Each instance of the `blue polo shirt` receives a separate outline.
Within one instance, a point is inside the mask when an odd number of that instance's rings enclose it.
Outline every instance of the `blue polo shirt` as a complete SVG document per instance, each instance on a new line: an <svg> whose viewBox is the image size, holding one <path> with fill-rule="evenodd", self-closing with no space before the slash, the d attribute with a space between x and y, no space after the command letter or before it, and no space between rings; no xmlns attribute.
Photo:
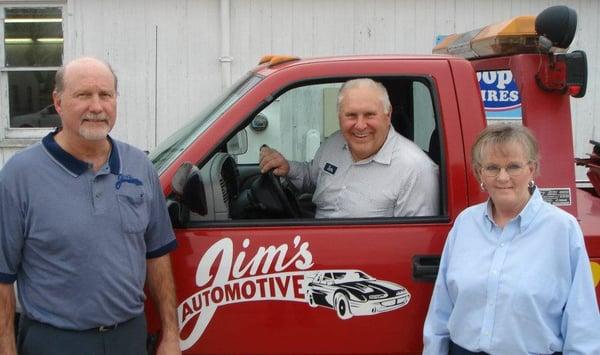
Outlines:
<svg viewBox="0 0 600 355"><path fill-rule="evenodd" d="M55 141L53 132L46 136L41 142L18 153L0 170L0 282L8 284L18 280L19 300L27 317L61 328L81 330L123 322L142 313L145 297L143 289L146 276L146 259L164 255L177 247L158 177L151 163L143 152L129 145L109 138L112 148L108 162L98 171L94 172L91 165L77 159L62 149Z"/></svg>

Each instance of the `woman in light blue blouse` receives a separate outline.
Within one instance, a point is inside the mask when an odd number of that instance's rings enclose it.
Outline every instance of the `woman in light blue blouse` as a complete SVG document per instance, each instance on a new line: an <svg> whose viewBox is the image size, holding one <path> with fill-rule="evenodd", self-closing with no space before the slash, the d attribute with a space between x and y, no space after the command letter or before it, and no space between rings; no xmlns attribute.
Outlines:
<svg viewBox="0 0 600 355"><path fill-rule="evenodd" d="M503 355L534 354L600 354L600 319L589 261L580 227L573 216L545 202L535 187L534 178L539 168L538 146L535 139L526 128L516 125L492 125L482 131L472 149L472 166L481 186L489 195L488 201L468 208L458 216L445 244L439 271L424 328L424 354L480 354Z"/></svg>

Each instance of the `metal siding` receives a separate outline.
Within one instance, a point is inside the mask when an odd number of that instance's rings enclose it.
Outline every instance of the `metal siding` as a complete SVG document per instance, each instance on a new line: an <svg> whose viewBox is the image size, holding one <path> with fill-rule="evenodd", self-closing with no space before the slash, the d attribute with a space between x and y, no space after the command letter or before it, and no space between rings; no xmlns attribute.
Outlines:
<svg viewBox="0 0 600 355"><path fill-rule="evenodd" d="M66 59L83 55L93 55L110 61L119 79L118 121L112 134L143 149L150 149L167 137L188 120L214 97L220 84L219 65L219 4L218 0L206 1L131 0L127 1L109 0L105 1L72 1L71 30L66 36L73 42L73 50Z"/></svg>
<svg viewBox="0 0 600 355"><path fill-rule="evenodd" d="M234 81L254 66L262 55L272 53L292 54L304 57L361 53L430 53L436 35L465 31L517 15L538 13L548 6L564 3L578 11L579 28L571 49L584 49L588 54L589 82L586 98L572 101L573 123L576 155L583 156L590 151L589 139L600 140L600 115L595 114L600 107L600 94L597 89L600 72L597 59L600 45L600 26L596 20L600 15L600 3L590 0L553 1L545 0L484 0L379 0L375 1L357 0L230 0L231 77ZM65 60L86 54L108 59L119 77L119 116L113 135L143 149L151 149L191 118L218 95L222 86L221 65L220 4L219 0L93 0L87 1L67 0L65 28ZM584 170L578 170L578 178L585 178Z"/></svg>

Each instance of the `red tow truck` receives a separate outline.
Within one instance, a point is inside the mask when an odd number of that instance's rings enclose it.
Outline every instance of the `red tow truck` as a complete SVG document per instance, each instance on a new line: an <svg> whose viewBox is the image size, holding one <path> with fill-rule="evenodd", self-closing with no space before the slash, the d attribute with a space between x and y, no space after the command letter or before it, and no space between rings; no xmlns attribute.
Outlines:
<svg viewBox="0 0 600 355"><path fill-rule="evenodd" d="M585 238L598 295L600 272L600 186L585 188L576 187L569 98L584 96L588 69L584 51L565 52L575 34L576 14L566 7L551 8L537 16L523 16L467 33L448 36L434 50L434 55L404 56L355 56L308 59L269 55L204 112L149 154L158 170L179 245L172 257L177 289L181 344L185 354L216 353L421 353L422 330L444 241L459 212L486 199L469 167L470 148L478 132L494 120L508 120L530 127L541 144L541 175L535 180L546 200L560 206L579 219ZM392 104L392 122L396 130L416 143L440 166L440 215L424 217L330 219L315 219L310 194L299 193L285 182L258 171L258 150L266 142L292 160L310 161L320 143L337 130L336 93L343 82L357 77L371 77L387 87ZM158 337L158 320L150 304L147 309L151 339Z"/></svg>

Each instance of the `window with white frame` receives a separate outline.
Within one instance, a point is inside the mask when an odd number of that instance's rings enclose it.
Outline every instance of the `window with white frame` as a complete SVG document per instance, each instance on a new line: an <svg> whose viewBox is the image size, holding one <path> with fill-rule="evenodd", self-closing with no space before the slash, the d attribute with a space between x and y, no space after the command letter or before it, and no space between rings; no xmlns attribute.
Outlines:
<svg viewBox="0 0 600 355"><path fill-rule="evenodd" d="M0 55L2 59L0 70L0 90L3 103L0 107L0 113L5 138L32 138L40 134L40 129L60 126L60 120L52 104L52 95L55 73L62 64L63 58L63 8L59 6L25 6L5 5L0 4L0 10L3 16L2 27L3 46Z"/></svg>

